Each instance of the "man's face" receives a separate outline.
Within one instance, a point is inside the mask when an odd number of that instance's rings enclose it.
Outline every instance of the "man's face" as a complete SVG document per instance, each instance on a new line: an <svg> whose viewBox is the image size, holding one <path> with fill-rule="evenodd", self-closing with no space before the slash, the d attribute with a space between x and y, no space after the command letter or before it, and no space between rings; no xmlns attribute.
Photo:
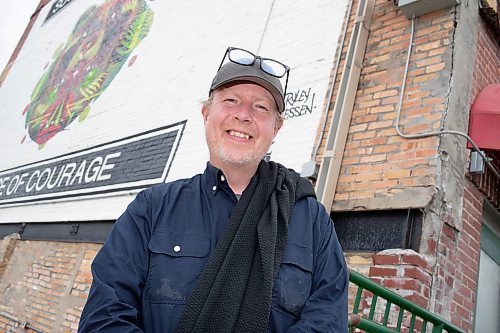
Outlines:
<svg viewBox="0 0 500 333"><path fill-rule="evenodd" d="M210 155L211 164L220 168L224 166L256 166L265 155L282 124L277 112L275 102L270 92L258 85L250 83L240 83L227 86L220 90L216 90L211 104L202 108L202 112L205 122L205 133Z"/></svg>

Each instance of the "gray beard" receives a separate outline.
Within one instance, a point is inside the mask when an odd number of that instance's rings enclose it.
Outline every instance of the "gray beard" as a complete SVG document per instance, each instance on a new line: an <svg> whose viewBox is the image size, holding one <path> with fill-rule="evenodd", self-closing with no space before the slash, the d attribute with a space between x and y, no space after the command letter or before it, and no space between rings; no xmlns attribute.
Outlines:
<svg viewBox="0 0 500 333"><path fill-rule="evenodd" d="M230 165L242 167L248 165L254 165L260 163L266 152L264 152L261 154L256 154L255 152L252 154L246 155L242 158L237 160L231 157L231 155L222 147L215 142L207 140L208 147L211 155L215 156L224 163Z"/></svg>

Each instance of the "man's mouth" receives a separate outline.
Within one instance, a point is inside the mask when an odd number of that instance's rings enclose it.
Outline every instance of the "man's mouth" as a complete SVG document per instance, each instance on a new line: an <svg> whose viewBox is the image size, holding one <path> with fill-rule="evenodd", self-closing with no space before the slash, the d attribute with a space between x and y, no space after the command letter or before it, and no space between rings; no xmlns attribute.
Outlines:
<svg viewBox="0 0 500 333"><path fill-rule="evenodd" d="M228 130L227 133L232 136L238 138L247 139L247 140L251 138L251 136L247 134L233 130Z"/></svg>

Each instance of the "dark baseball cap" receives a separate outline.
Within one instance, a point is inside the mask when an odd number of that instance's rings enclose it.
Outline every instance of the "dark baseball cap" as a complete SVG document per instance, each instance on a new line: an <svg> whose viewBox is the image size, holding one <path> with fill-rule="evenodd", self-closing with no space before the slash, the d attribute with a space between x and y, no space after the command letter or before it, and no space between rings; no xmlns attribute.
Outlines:
<svg viewBox="0 0 500 333"><path fill-rule="evenodd" d="M268 74L261 70L260 63L261 59L256 59L252 65L242 65L231 62L224 64L219 70L215 76L210 87L209 96L213 93L214 90L232 82L241 81L248 81L260 85L271 93L275 101L280 115L284 110L284 101L282 84L278 78Z"/></svg>

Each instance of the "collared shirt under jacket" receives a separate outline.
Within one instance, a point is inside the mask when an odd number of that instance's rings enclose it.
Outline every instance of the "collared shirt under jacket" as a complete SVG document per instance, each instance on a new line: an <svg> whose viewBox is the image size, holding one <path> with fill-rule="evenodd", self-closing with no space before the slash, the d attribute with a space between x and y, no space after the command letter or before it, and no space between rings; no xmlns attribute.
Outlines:
<svg viewBox="0 0 500 333"><path fill-rule="evenodd" d="M204 173L191 178L155 186L141 192L117 221L104 245L97 255L92 265L93 281L89 296L81 317L79 332L135 332L168 333L173 331L183 311L189 294L222 233L237 201L221 171L208 164ZM288 231L288 244L273 288L269 332L347 332L347 295L348 273L344 258L331 221L323 206L314 198L308 197L297 202L293 209Z"/></svg>

